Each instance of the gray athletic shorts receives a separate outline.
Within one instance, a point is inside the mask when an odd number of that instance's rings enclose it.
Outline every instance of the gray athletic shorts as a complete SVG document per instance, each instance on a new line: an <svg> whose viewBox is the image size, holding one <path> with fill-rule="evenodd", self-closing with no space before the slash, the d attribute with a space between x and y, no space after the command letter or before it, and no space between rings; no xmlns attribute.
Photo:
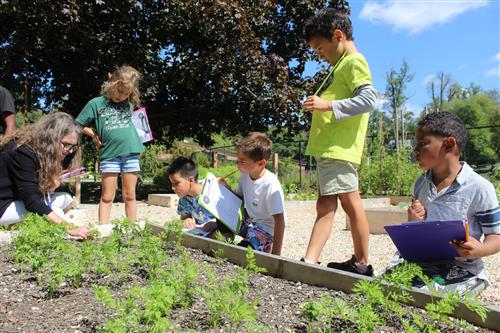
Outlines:
<svg viewBox="0 0 500 333"><path fill-rule="evenodd" d="M318 185L320 196L333 195L343 193L355 192L358 191L358 177L357 170L358 166L357 164L346 161L328 158L316 157L317 165Z"/></svg>

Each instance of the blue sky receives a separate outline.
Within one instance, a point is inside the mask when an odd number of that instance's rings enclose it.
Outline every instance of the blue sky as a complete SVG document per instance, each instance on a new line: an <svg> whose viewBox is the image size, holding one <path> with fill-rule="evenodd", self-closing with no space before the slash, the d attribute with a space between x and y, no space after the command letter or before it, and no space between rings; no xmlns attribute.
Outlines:
<svg viewBox="0 0 500 333"><path fill-rule="evenodd" d="M500 0L486 1L477 0L461 1L426 1L422 0L406 1L350 1L351 19L353 23L355 43L359 51L365 55L371 68L374 85L379 92L383 92L386 84L385 77L390 68L399 69L404 58L408 63L412 74L414 72L414 79L409 85L407 93L411 97L406 105L417 117L423 107L429 102L428 83L440 71L451 74L453 81L465 86L472 82L480 85L483 90L495 89L500 90ZM319 63L309 63L306 69L306 74L313 74L318 69Z"/></svg>

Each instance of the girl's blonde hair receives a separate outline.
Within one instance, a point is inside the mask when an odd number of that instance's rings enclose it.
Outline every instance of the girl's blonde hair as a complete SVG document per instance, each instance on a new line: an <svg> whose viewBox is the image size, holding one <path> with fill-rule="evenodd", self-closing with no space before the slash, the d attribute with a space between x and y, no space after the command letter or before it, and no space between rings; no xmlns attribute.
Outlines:
<svg viewBox="0 0 500 333"><path fill-rule="evenodd" d="M142 76L136 69L127 65L123 65L117 68L113 73L108 73L108 80L102 85L101 90L101 95L107 98L107 99L111 99L110 92L112 89L116 89L122 87L130 90L130 94L128 100L135 106L141 106L140 100L139 83Z"/></svg>
<svg viewBox="0 0 500 333"><path fill-rule="evenodd" d="M45 116L37 122L26 127L17 130L9 135L0 138L0 151L8 143L15 139L17 143L15 149L25 145L36 154L39 163L38 178L38 187L41 193L46 193L54 186L53 180L62 174L62 170L72 170L80 167L80 153L78 148L66 157L62 163L60 158L62 151L61 142L64 137L76 132L79 141L81 133L81 128L75 121L71 115L63 112L55 112Z"/></svg>

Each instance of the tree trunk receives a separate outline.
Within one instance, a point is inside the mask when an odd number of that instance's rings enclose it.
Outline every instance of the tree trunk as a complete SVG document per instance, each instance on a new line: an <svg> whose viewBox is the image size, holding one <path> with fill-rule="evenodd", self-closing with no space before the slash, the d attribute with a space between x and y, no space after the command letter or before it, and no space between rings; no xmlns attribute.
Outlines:
<svg viewBox="0 0 500 333"><path fill-rule="evenodd" d="M28 115L30 102L30 96L29 75L29 64L25 64L25 70L24 91L24 103L23 114L25 125L26 127L29 123L29 119Z"/></svg>

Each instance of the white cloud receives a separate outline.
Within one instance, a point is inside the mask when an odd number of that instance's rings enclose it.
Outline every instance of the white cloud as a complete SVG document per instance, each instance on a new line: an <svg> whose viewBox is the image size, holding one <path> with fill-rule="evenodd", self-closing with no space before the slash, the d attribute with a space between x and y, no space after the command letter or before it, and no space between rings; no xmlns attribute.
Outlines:
<svg viewBox="0 0 500 333"><path fill-rule="evenodd" d="M433 82L439 81L438 80L435 74L431 74L429 75L428 75L423 79L422 84L427 86L429 84Z"/></svg>
<svg viewBox="0 0 500 333"><path fill-rule="evenodd" d="M485 76L489 77L494 76L500 76L500 52L490 58L490 61L497 62L498 62L496 66L492 68L489 69L485 74Z"/></svg>
<svg viewBox="0 0 500 333"><path fill-rule="evenodd" d="M412 113L414 117L420 115L420 113L423 109L423 106L410 103L411 102L406 102L405 105L406 111Z"/></svg>
<svg viewBox="0 0 500 333"><path fill-rule="evenodd" d="M385 96L382 94L380 94L376 101L374 108L384 112L388 115L390 114L389 105L389 99ZM414 117L415 116L419 115L424 106L413 104L407 101L403 106L406 112L412 112Z"/></svg>
<svg viewBox="0 0 500 333"><path fill-rule="evenodd" d="M500 76L500 64L488 70L485 74L485 76L489 77L492 76Z"/></svg>
<svg viewBox="0 0 500 333"><path fill-rule="evenodd" d="M387 104L388 100L386 97L381 94L382 95L379 95L376 101L374 108L380 110L384 110L385 105Z"/></svg>
<svg viewBox="0 0 500 333"><path fill-rule="evenodd" d="M469 65L466 63L461 64L458 68L460 70L466 69L465 68Z"/></svg>
<svg viewBox="0 0 500 333"><path fill-rule="evenodd" d="M476 9L487 5L489 1L485 0L470 1L456 0L424 1L417 1L398 1L374 2L369 2L364 5L360 14L360 18L374 23L385 23L391 25L395 31L407 31L411 34L417 34L437 24L442 24L450 21L459 15L467 11Z"/></svg>

